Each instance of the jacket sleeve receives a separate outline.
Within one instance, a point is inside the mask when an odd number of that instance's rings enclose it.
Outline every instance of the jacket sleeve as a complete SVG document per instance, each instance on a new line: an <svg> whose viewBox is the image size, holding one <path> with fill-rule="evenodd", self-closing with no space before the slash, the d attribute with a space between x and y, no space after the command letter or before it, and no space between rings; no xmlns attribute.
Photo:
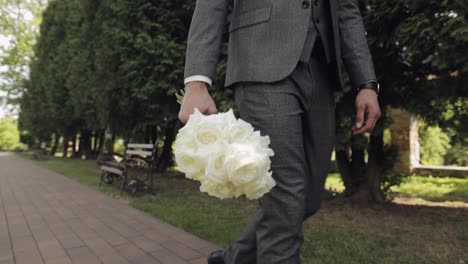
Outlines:
<svg viewBox="0 0 468 264"><path fill-rule="evenodd" d="M192 18L188 36L185 63L184 78L196 75L200 75L205 76L212 80L215 80L216 74L216 66L218 62L224 28L227 17L229 0L197 0Z"/></svg>
<svg viewBox="0 0 468 264"><path fill-rule="evenodd" d="M376 78L374 67L368 45L366 37L364 25L361 13L359 7L358 0L338 0L339 4L338 13L342 59L346 69L350 77L353 88L356 88L368 80L375 80Z"/></svg>

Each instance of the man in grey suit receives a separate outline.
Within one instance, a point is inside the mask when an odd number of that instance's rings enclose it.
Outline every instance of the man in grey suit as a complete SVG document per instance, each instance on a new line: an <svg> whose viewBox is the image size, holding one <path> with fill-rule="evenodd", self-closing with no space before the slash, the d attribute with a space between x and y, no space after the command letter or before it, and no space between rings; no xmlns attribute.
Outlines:
<svg viewBox="0 0 468 264"><path fill-rule="evenodd" d="M353 88L357 90L356 102L357 116L356 124L351 128L354 134L361 134L372 130L381 113L377 98L378 86L357 0L235 0L229 27L229 42L225 86L234 89L235 99L241 118L249 122L264 135L269 135L274 153L271 168L277 184L271 191L258 200L259 207L237 240L227 249L213 252L208 258L209 264L300 264L300 249L303 243L302 222L318 211L335 138L335 105L334 92L342 88L341 73L342 61L349 74ZM214 114L218 110L209 93L215 74L225 22L228 16L228 6L231 0L197 0L188 38L184 77L186 91L178 117L185 124L196 106L205 114Z"/></svg>

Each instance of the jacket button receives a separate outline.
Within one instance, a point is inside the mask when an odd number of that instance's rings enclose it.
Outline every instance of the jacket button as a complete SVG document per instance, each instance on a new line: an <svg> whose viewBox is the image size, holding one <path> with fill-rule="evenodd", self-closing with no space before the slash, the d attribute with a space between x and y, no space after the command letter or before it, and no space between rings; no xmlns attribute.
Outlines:
<svg viewBox="0 0 468 264"><path fill-rule="evenodd" d="M309 1L303 1L302 3L302 7L305 9L309 8L310 6L310 5Z"/></svg>
<svg viewBox="0 0 468 264"><path fill-rule="evenodd" d="M319 2L318 0L315 0L314 3L315 6L318 6Z"/></svg>

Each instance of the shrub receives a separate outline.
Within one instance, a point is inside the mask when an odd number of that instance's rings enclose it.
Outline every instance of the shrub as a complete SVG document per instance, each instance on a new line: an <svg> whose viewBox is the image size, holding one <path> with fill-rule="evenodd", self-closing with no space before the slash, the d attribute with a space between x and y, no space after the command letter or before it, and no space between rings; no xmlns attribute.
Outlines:
<svg viewBox="0 0 468 264"><path fill-rule="evenodd" d="M12 117L8 116L7 117L0 119L0 150L4 150L9 151L21 146L20 141L20 137L16 122Z"/></svg>
<svg viewBox="0 0 468 264"><path fill-rule="evenodd" d="M447 153L447 151L451 148L450 143L450 138L447 134L443 132L441 128L437 126L425 126L423 123L422 128L424 129L420 129L420 146L421 160L421 164L430 165L444 165L444 157Z"/></svg>

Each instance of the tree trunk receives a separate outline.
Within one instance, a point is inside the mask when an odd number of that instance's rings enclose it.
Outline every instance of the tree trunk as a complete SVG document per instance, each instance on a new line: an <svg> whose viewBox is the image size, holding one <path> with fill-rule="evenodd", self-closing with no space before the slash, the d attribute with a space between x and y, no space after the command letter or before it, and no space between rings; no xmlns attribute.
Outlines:
<svg viewBox="0 0 468 264"><path fill-rule="evenodd" d="M83 129L81 132L80 141L80 150L82 150L82 154L84 154L86 160L87 159L92 159L92 149L91 145L92 143L91 141L92 133L91 131L87 129Z"/></svg>
<svg viewBox="0 0 468 264"><path fill-rule="evenodd" d="M60 139L60 135L56 133L54 135L54 142L51 149L49 154L51 155L49 156L54 156L57 150L59 141Z"/></svg>
<svg viewBox="0 0 468 264"><path fill-rule="evenodd" d="M107 154L111 154L115 152L114 150L115 136L113 133L110 139L106 139L105 142L106 152Z"/></svg>
<svg viewBox="0 0 468 264"><path fill-rule="evenodd" d="M93 144L91 151L92 154L92 158L95 159L98 155L97 151L98 143L98 131L95 130L92 134Z"/></svg>
<svg viewBox="0 0 468 264"><path fill-rule="evenodd" d="M76 143L77 141L77 136L75 132L72 137L72 153L71 158L79 158L80 156L80 151L76 149L77 145Z"/></svg>
<svg viewBox="0 0 468 264"><path fill-rule="evenodd" d="M68 154L69 140L69 139L68 135L64 135L63 137L62 148L62 156L63 158L67 158Z"/></svg>
<svg viewBox="0 0 468 264"><path fill-rule="evenodd" d="M157 163L158 165L157 171L163 174L172 163L172 144L174 141L176 136L177 126L176 127L177 122L170 122L172 123L168 123L168 124L165 135L163 149L160 157L159 158Z"/></svg>
<svg viewBox="0 0 468 264"><path fill-rule="evenodd" d="M353 194L355 191L355 187L353 183L353 177L351 167L351 163L350 163L348 155L347 150L338 150L340 151L336 151L336 161L339 173L340 173L343 183L345 186L345 192L348 196L349 195Z"/></svg>
<svg viewBox="0 0 468 264"><path fill-rule="evenodd" d="M382 191L381 184L383 179L384 167L384 159L385 161L384 152L384 148L383 131L376 135L370 137L369 156L368 167L366 171L366 177L370 193L374 202L381 203L385 202L385 196Z"/></svg>
<svg viewBox="0 0 468 264"><path fill-rule="evenodd" d="M365 182L361 184L359 190L353 195L352 200L353 202L364 205L368 205L374 203L381 203L385 202L385 196L381 189L381 185L384 171L383 167L384 163L384 151L383 132L382 132L375 135L371 135L368 150L369 158L365 175Z"/></svg>
<svg viewBox="0 0 468 264"><path fill-rule="evenodd" d="M359 187L364 180L365 165L365 151L360 146L352 145L351 148L351 155L348 154L348 150L341 150L336 152L336 159L338 168L345 186L345 195L349 196L353 195L359 188Z"/></svg>
<svg viewBox="0 0 468 264"><path fill-rule="evenodd" d="M365 155L365 149L361 146L357 146L353 144L351 147L352 151L351 157L351 168L353 172L354 179L354 183L357 187L358 186L364 181L364 176L366 168Z"/></svg>
<svg viewBox="0 0 468 264"><path fill-rule="evenodd" d="M104 146L105 134L103 130L101 130L99 134L99 139L98 150L97 148L98 152L98 155L102 153L103 151Z"/></svg>
<svg viewBox="0 0 468 264"><path fill-rule="evenodd" d="M151 127L151 142L154 144L157 140L159 136L158 131L158 126L156 125L152 126Z"/></svg>

